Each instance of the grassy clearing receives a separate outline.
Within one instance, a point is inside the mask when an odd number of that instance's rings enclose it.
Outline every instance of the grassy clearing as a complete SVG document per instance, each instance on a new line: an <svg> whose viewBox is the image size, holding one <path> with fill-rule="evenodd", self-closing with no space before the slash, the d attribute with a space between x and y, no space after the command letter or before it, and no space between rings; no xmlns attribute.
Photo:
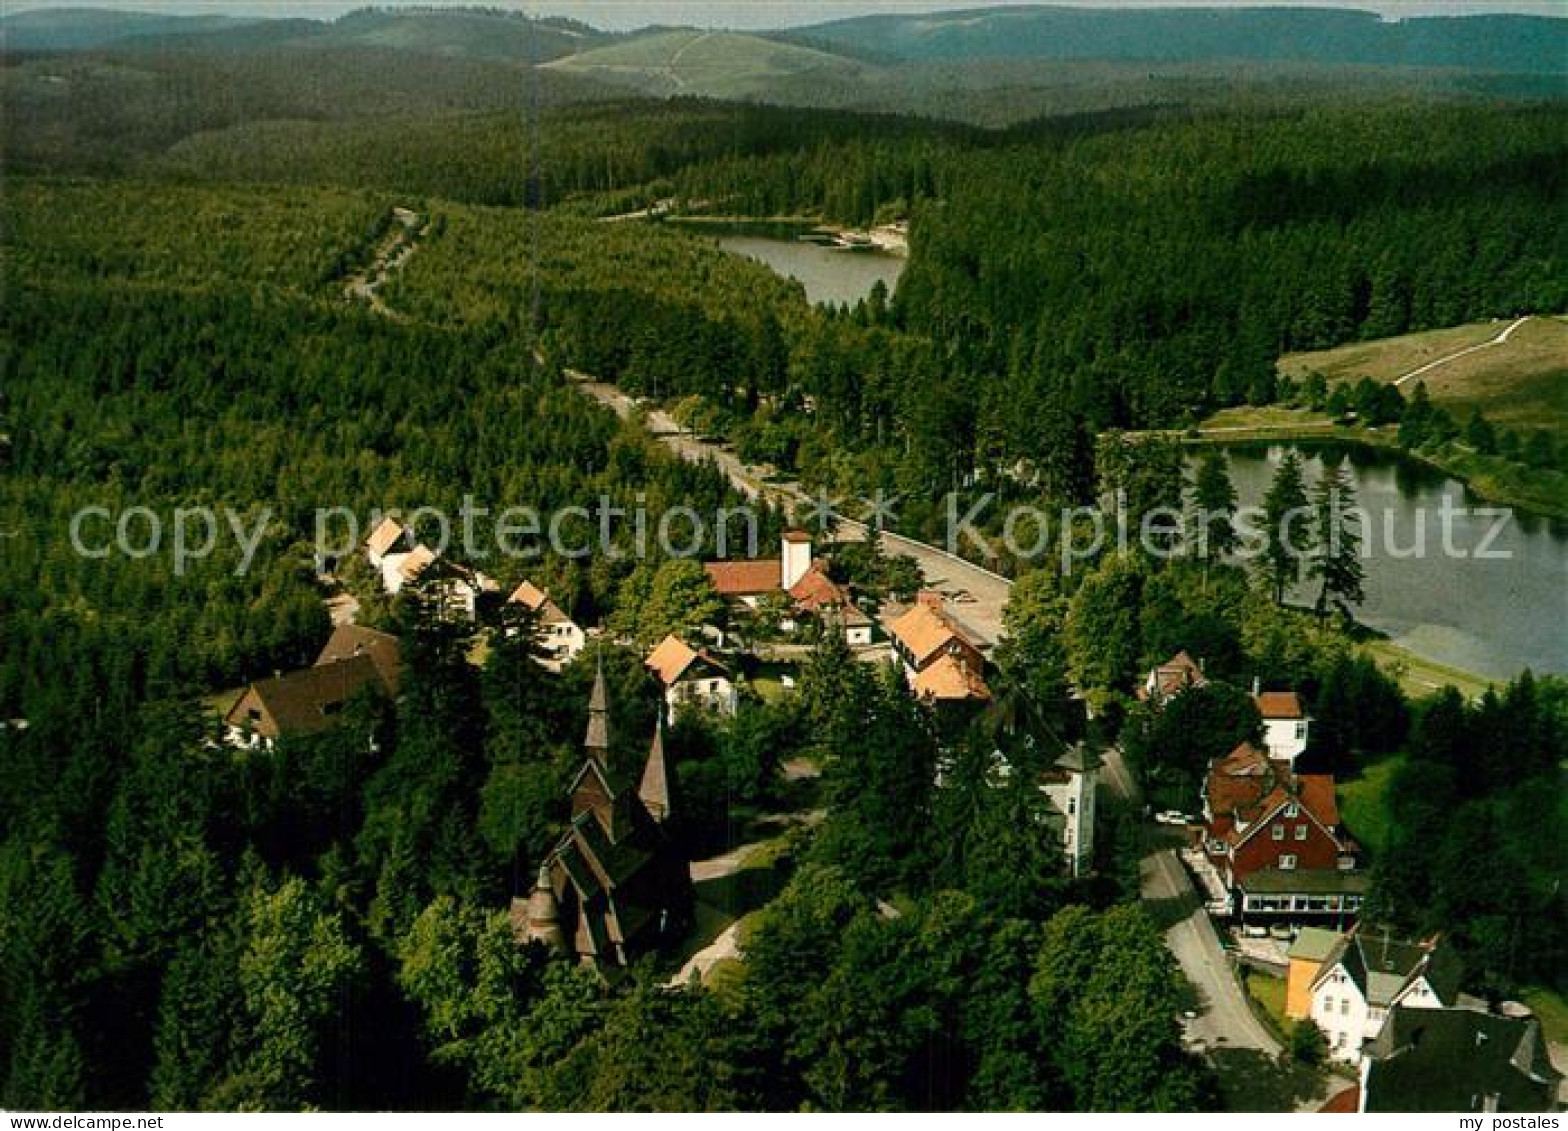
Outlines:
<svg viewBox="0 0 1568 1131"><path fill-rule="evenodd" d="M1522 994L1522 1001L1533 1010L1539 1019L1548 1040L1553 1043L1568 1044L1568 1002L1561 993L1541 987L1531 987Z"/></svg>
<svg viewBox="0 0 1568 1131"><path fill-rule="evenodd" d="M1520 325L1503 344L1485 347L1445 362L1413 379L1424 383L1432 400L1462 419L1477 408L1496 423L1524 431L1542 427L1559 435L1568 432L1568 317L1541 316ZM1280 372L1296 379L1316 370L1331 380L1355 381L1367 375L1379 381L1394 381L1422 367L1494 339L1512 323L1502 320L1343 346L1332 350L1286 356L1279 363ZM1402 387L1407 393L1413 388L1414 380Z"/></svg>
<svg viewBox="0 0 1568 1131"><path fill-rule="evenodd" d="M1338 786L1337 793L1339 807L1345 825L1356 838L1375 853L1380 852L1386 843L1389 830L1387 795L1392 780L1404 761L1403 754L1381 760L1364 768L1359 776Z"/></svg>
<svg viewBox="0 0 1568 1131"><path fill-rule="evenodd" d="M1269 975L1256 970L1247 970L1244 980L1246 991L1257 1005L1261 1007L1271 1025L1282 1038L1287 1038L1296 1023L1285 1015L1287 984L1285 979Z"/></svg>
<svg viewBox="0 0 1568 1131"><path fill-rule="evenodd" d="M1397 679L1405 693L1412 698L1423 698L1445 686L1454 686L1469 700L1481 695L1493 683L1483 677L1421 657L1387 640L1374 640L1363 645L1363 649L1383 670Z"/></svg>
<svg viewBox="0 0 1568 1131"><path fill-rule="evenodd" d="M217 692L202 698L201 702L204 710L220 719L225 717L244 693L245 688L234 688Z"/></svg>

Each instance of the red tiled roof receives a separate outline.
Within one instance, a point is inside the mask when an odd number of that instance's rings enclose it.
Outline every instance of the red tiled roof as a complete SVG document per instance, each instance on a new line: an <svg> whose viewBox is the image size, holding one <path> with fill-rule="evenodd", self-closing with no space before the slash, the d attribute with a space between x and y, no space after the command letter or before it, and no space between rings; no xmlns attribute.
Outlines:
<svg viewBox="0 0 1568 1131"><path fill-rule="evenodd" d="M1320 823L1330 829L1336 828L1340 821L1336 797L1335 780L1332 775L1313 774L1297 776L1298 795L1302 805L1312 813Z"/></svg>
<svg viewBox="0 0 1568 1131"><path fill-rule="evenodd" d="M1352 1085L1337 1093L1324 1103L1317 1111L1321 1114L1354 1114L1359 1111L1360 1097L1360 1090L1359 1085Z"/></svg>
<svg viewBox="0 0 1568 1131"><path fill-rule="evenodd" d="M942 655L914 677L913 689L919 698L940 701L989 700L992 694L984 681L966 665L951 655Z"/></svg>
<svg viewBox="0 0 1568 1131"><path fill-rule="evenodd" d="M746 560L710 562L703 566L715 588L721 596L730 597L755 596L782 591L782 563L780 559Z"/></svg>
<svg viewBox="0 0 1568 1131"><path fill-rule="evenodd" d="M847 606L851 604L851 598L847 590L832 581L818 561L813 564L789 590L789 595L802 610L814 612L825 606Z"/></svg>
<svg viewBox="0 0 1568 1131"><path fill-rule="evenodd" d="M1295 691L1265 691L1253 697L1263 719L1305 719L1305 713L1299 697Z"/></svg>
<svg viewBox="0 0 1568 1131"><path fill-rule="evenodd" d="M646 657L645 666L656 675L667 687L672 686L681 679L694 664L700 662L724 674L728 670L707 652L694 650L671 633Z"/></svg>
<svg viewBox="0 0 1568 1131"><path fill-rule="evenodd" d="M1207 683L1201 668L1185 650L1180 650L1170 660L1156 667L1153 673L1153 693L1163 697L1168 697L1190 687L1201 687ZM1137 689L1137 698L1146 699L1151 692L1147 682Z"/></svg>

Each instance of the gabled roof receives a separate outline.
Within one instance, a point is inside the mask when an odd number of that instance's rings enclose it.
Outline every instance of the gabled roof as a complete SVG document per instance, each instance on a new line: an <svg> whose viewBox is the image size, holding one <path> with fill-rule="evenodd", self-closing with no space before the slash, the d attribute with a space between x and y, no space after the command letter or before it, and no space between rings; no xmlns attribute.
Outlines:
<svg viewBox="0 0 1568 1131"><path fill-rule="evenodd" d="M704 569L720 596L731 597L758 596L782 591L783 566L781 559L753 559L704 563Z"/></svg>
<svg viewBox="0 0 1568 1131"><path fill-rule="evenodd" d="M396 567L398 572L408 581L413 581L436 560L436 554L421 542L406 554L402 556Z"/></svg>
<svg viewBox="0 0 1568 1131"><path fill-rule="evenodd" d="M1312 985L1314 989L1333 974L1336 968L1342 969L1372 1007L1385 1008L1391 1006L1408 986L1434 970L1433 957L1441 947L1440 940L1411 941L1355 930L1344 935L1325 959ZM1459 969L1446 957L1435 970L1439 977L1428 979L1444 1003L1452 1004L1453 997L1442 997L1445 991L1457 995Z"/></svg>
<svg viewBox="0 0 1568 1131"><path fill-rule="evenodd" d="M721 674L727 674L727 668L705 651L694 650L672 633L664 639L649 655L643 663L652 672L668 687L680 681L694 665L705 665Z"/></svg>
<svg viewBox="0 0 1568 1131"><path fill-rule="evenodd" d="M225 724L242 729L253 729L266 738L312 735L327 729L339 709L365 686L384 691L383 678L371 654L360 654L334 662L312 667L253 683L225 716ZM259 712L261 719L255 721L249 716L252 709Z"/></svg>
<svg viewBox="0 0 1568 1131"><path fill-rule="evenodd" d="M1321 963L1340 946L1341 935L1337 932L1315 927L1305 927L1299 932L1288 951L1287 958Z"/></svg>
<svg viewBox="0 0 1568 1131"><path fill-rule="evenodd" d="M1395 1005L1378 1035L1366 1045L1365 1108L1368 1112L1452 1112L1457 1111L1542 1112L1553 1111L1560 1075L1550 1062L1538 1020L1532 1017L1512 1017L1475 1009L1426 1009Z"/></svg>
<svg viewBox="0 0 1568 1131"><path fill-rule="evenodd" d="M912 688L918 698L935 701L989 701L992 696L988 687L978 673L973 672L970 667L954 656L944 654L915 674Z"/></svg>
<svg viewBox="0 0 1568 1131"><path fill-rule="evenodd" d="M319 666L343 661L359 655L368 655L373 661L388 694L396 695L400 674L399 642L395 636L357 625L343 625L336 627L315 662Z"/></svg>
<svg viewBox="0 0 1568 1131"><path fill-rule="evenodd" d="M366 551L378 557L383 556L405 535L406 529L402 524L389 516L384 518L365 540Z"/></svg>
<svg viewBox="0 0 1568 1131"><path fill-rule="evenodd" d="M1151 694L1160 697L1169 697L1187 688L1205 686L1206 679L1199 664L1184 650L1179 650L1173 657L1156 667L1145 684L1137 689L1137 696L1141 699L1148 698Z"/></svg>
<svg viewBox="0 0 1568 1131"><path fill-rule="evenodd" d="M1263 720L1301 720L1306 718L1306 714L1298 694L1294 691L1265 691L1253 696L1254 701Z"/></svg>
<svg viewBox="0 0 1568 1131"><path fill-rule="evenodd" d="M933 656L955 644L974 651L975 645L944 612L923 601L918 601L888 625L888 630L908 651L916 668L922 668Z"/></svg>
<svg viewBox="0 0 1568 1131"><path fill-rule="evenodd" d="M788 592L798 607L805 611L816 612L825 607L852 607L853 603L849 591L830 579L822 563L818 561L812 564Z"/></svg>
<svg viewBox="0 0 1568 1131"><path fill-rule="evenodd" d="M550 597L546 591L540 589L528 580L523 580L509 597L507 603L519 604L536 614L540 624L549 625L574 622Z"/></svg>

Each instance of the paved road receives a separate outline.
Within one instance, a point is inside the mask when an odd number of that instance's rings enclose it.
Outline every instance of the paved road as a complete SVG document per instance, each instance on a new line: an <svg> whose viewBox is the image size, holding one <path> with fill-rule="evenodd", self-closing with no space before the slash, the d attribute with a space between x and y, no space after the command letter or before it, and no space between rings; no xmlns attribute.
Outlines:
<svg viewBox="0 0 1568 1131"><path fill-rule="evenodd" d="M1253 1014L1200 899L1172 849L1162 849L1142 859L1140 870L1143 899L1160 922L1167 923L1166 941L1186 977L1199 993L1198 1017L1186 1023L1186 1038L1190 1047L1252 1049L1273 1058L1281 1048Z"/></svg>
<svg viewBox="0 0 1568 1131"><path fill-rule="evenodd" d="M1011 581L940 549L896 534L884 532L880 540L886 553L907 555L916 561L929 587L947 596L951 612L985 646L992 646L1002 637L1002 617L1010 595ZM764 499L783 504L809 504L813 501L796 483L764 483L763 474L742 461L729 451L691 435L661 409L647 409L648 431L691 463L711 462L750 500ZM582 373L566 371L582 391L627 420L636 408L633 399L613 385L595 381ZM865 525L843 518L839 524L842 533L863 538Z"/></svg>

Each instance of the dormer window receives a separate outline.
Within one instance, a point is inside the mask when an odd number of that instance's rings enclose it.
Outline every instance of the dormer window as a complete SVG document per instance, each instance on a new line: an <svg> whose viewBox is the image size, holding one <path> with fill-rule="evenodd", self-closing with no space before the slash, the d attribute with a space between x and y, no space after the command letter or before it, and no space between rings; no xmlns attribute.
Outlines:
<svg viewBox="0 0 1568 1131"><path fill-rule="evenodd" d="M1296 818L1299 814L1299 804L1293 801L1288 804L1286 810L1286 818Z"/></svg>

